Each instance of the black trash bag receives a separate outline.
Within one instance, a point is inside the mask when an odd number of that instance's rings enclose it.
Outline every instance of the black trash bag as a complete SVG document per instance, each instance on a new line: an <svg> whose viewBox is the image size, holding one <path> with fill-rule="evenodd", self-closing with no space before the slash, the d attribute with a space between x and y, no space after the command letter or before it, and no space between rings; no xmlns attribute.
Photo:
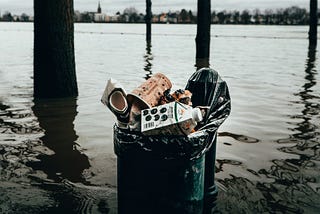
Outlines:
<svg viewBox="0 0 320 214"><path fill-rule="evenodd" d="M209 108L203 120L197 127L199 131L204 130L209 133L213 134L225 120L229 116L231 109L231 101L229 91L226 82L222 80L217 71L210 68L202 68L197 71L190 77L186 86L186 89L190 91L192 95L191 99L193 107L202 106L208 106Z"/></svg>

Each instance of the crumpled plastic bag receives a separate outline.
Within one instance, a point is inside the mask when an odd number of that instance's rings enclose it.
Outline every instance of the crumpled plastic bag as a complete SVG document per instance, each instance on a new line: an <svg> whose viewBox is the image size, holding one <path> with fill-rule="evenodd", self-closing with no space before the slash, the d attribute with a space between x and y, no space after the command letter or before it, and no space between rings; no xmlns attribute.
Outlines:
<svg viewBox="0 0 320 214"><path fill-rule="evenodd" d="M231 111L231 100L227 84L226 82L222 80L218 72L210 68L202 68L197 71L190 77L186 86L186 89L190 91L192 94L191 100L194 107L199 106L209 106L209 109L204 118L202 122L198 125L198 130L204 130L208 132L215 132L219 127L225 120L229 115Z"/></svg>

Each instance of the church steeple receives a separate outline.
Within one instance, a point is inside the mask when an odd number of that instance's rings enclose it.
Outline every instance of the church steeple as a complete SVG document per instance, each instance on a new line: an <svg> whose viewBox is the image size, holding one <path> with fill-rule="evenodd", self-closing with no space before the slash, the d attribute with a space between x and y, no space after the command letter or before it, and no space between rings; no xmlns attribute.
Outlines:
<svg viewBox="0 0 320 214"><path fill-rule="evenodd" d="M98 5L97 13L101 13L101 9L100 2L99 0Z"/></svg>

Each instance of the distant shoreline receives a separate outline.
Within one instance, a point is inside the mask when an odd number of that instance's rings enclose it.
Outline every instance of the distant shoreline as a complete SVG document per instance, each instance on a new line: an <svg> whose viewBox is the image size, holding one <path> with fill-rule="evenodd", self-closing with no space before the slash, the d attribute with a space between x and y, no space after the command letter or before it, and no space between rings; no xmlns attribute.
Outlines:
<svg viewBox="0 0 320 214"><path fill-rule="evenodd" d="M249 23L251 24L235 23L211 23L211 25L244 25L259 26L257 25L266 26L308 26L308 24L263 24ZM74 22L74 24L141 24L145 25L145 23L139 22ZM157 23L153 23L151 24L167 25L165 24L176 25L197 25L197 23L162 23L158 22ZM6 21L0 20L0 23L33 23L33 21Z"/></svg>
<svg viewBox="0 0 320 214"><path fill-rule="evenodd" d="M218 24L229 25L227 24L242 25L309 25L309 20L310 14L306 9L293 6L288 8L272 10L270 9L263 11L256 9L252 11L247 10L239 11L236 10L232 11L211 11L211 24ZM75 23L140 23L145 23L145 14L140 13L134 8L126 8L122 13L118 12L112 16L101 12L100 4L96 12L84 12L74 11L74 15L73 18ZM169 12L158 14L152 14L150 18L154 24L197 24L197 15L190 10L181 9L181 11ZM34 18L33 16L29 16L24 13L20 15L13 15L9 12L5 12L0 19L0 21L27 22L33 22ZM318 12L318 18L320 15Z"/></svg>

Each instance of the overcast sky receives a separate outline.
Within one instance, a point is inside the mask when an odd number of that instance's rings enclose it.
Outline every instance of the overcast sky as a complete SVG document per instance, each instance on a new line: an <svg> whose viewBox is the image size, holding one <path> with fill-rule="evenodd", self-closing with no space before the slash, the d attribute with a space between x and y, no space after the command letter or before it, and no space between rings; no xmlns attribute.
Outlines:
<svg viewBox="0 0 320 214"><path fill-rule="evenodd" d="M304 8L309 9L309 0L212 0L211 3L212 10L220 11L221 10L232 10L236 9L242 11L240 10L248 9L250 10L258 8L262 11L265 9L270 9L285 8L293 6L298 6ZM131 7L135 7L140 13L145 13L145 0L100 0L102 9L102 12L109 14L113 14L118 11L122 13L125 8ZM196 11L197 0L152 0L152 9L153 13L167 12L168 10L174 11L184 9ZM1 14L7 11L18 15L24 12L28 14L33 14L33 0L0 0L0 10ZM74 0L74 9L81 11L96 11L99 0Z"/></svg>

